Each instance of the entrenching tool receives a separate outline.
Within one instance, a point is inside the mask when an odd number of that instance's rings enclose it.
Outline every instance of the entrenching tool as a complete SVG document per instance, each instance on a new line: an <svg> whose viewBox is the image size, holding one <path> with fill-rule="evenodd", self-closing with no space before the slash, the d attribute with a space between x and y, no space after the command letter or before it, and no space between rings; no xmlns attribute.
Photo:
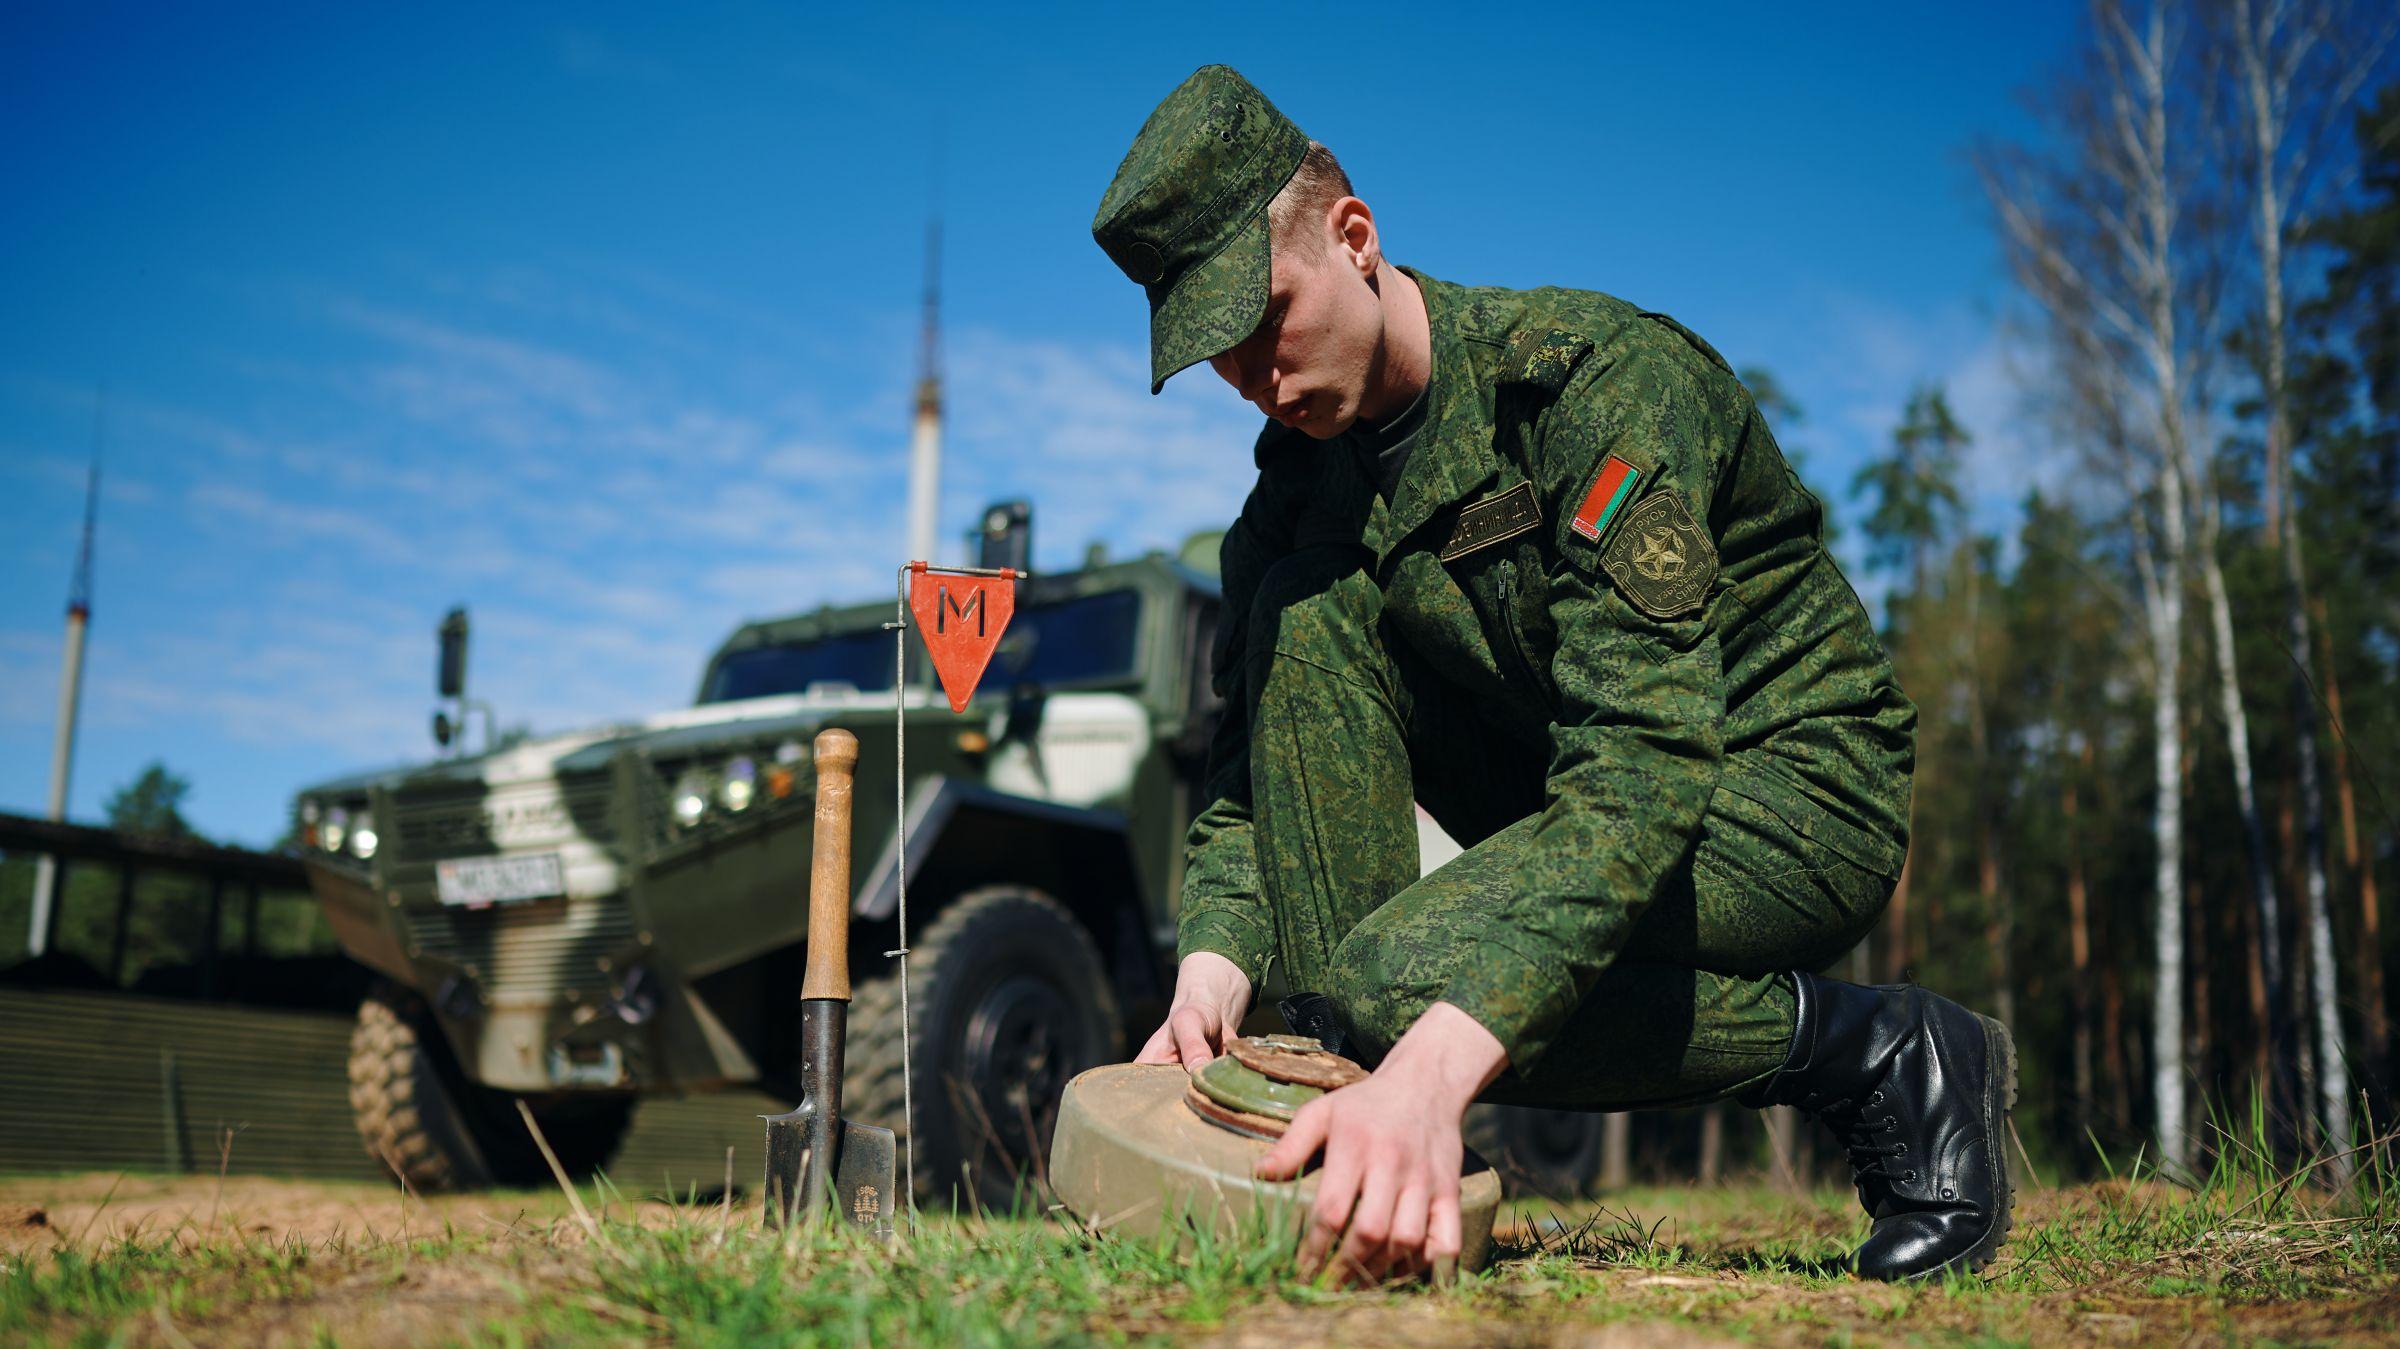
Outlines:
<svg viewBox="0 0 2400 1349"><path fill-rule="evenodd" d="M1051 1184L1068 1209L1089 1228L1144 1238L1171 1229L1209 1227L1225 1239L1253 1239L1297 1231L1309 1220L1317 1186L1314 1172L1288 1183L1258 1179L1252 1171L1304 1101L1364 1078L1362 1068L1303 1039L1277 1036L1238 1040L1196 1075L1170 1065L1118 1064L1087 1070L1068 1084L1060 1105L1049 1168ZM1487 1261L1500 1198L1499 1179L1489 1166L1469 1151L1461 1179L1462 1270L1478 1270Z"/></svg>
<svg viewBox="0 0 2400 1349"><path fill-rule="evenodd" d="M814 755L817 784L802 1005L802 1101L790 1113L767 1117L766 1216L772 1226L815 1220L831 1207L840 1219L889 1240L896 1201L894 1130L843 1119L840 1112L847 1009L850 999L848 964L852 787L859 752L856 738L847 731L830 727L815 736Z"/></svg>

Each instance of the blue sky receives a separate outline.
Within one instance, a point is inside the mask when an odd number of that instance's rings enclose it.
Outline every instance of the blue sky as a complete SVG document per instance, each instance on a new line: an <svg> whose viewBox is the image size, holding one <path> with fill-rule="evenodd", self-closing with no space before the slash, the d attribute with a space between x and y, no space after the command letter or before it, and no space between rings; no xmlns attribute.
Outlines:
<svg viewBox="0 0 2400 1349"><path fill-rule="evenodd" d="M1036 500L1037 565L1067 565L1094 539L1123 554L1223 522L1246 491L1254 417L1202 371L1145 395L1141 299L1088 241L1091 207L1148 108L1198 63L1231 62L1346 161L1397 259L1463 282L1595 287L1674 313L1740 364L1771 368L1809 414L1780 434L1834 488L1883 442L1911 386L1941 378L1979 440L1973 487L1992 512L2023 493L2036 452L2009 432L2013 399L1992 316L2004 296L1995 246L1961 156L1976 136L2024 131L2015 92L2063 57L2073 7L1670 6L955 8L817 12L794 6L130 6L17 3L0 12L0 314L0 809L38 814L45 794L64 598L98 402L107 463L84 726L69 814L85 819L153 757L194 781L187 812L205 832L256 843L278 834L291 790L313 777L427 754L434 623L453 602L474 608L474 681L505 721L553 731L689 701L704 653L739 619L879 594L898 560L923 223L937 200L944 220L950 535L1001 494Z"/></svg>

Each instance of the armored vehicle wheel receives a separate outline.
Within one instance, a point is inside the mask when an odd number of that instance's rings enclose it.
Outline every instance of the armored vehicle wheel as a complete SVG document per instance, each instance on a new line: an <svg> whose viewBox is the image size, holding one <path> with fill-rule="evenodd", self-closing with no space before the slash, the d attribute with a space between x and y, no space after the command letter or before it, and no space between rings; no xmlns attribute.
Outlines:
<svg viewBox="0 0 2400 1349"><path fill-rule="evenodd" d="M1463 1130L1467 1145L1490 1161L1512 1193L1555 1199L1583 1198L1597 1195L1603 1148L1603 1115L1591 1113L1510 1106L1478 1105L1468 1111Z"/></svg>
<svg viewBox="0 0 2400 1349"><path fill-rule="evenodd" d="M515 1109L515 1096L468 1082L417 997L395 986L379 983L362 1002L351 1041L348 1071L353 1118L368 1153L412 1188L428 1192L551 1184L551 1177ZM608 1159L629 1124L634 1102L629 1097L545 1102L533 1108L545 1137L571 1175L586 1174Z"/></svg>
<svg viewBox="0 0 2400 1349"><path fill-rule="evenodd" d="M911 948L909 995L915 1079L915 1177L919 1202L943 1201L1003 1208L1034 1197L1028 1187L1046 1155L1064 1085L1080 1071L1122 1057L1122 1029L1110 980L1093 939L1080 922L1051 898L1029 889L998 887L971 892L956 900ZM861 984L853 1004L844 1114L908 1132L903 1110L900 996L896 973Z"/></svg>

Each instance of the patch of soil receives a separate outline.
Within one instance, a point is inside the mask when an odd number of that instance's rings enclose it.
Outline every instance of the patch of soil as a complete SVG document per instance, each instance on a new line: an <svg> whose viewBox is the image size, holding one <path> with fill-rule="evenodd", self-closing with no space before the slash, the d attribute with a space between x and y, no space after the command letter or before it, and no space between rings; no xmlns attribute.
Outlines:
<svg viewBox="0 0 2400 1349"><path fill-rule="evenodd" d="M399 1240L441 1234L447 1226L463 1232L544 1231L572 1220L565 1198L555 1189L426 1196L374 1184L289 1180L261 1177L210 1177L100 1174L66 1177L0 1177L0 1251L42 1248L74 1241L86 1244L173 1239L183 1245L242 1236L323 1246ZM686 1209L645 1199L610 1211L611 1220L657 1221ZM19 1214L39 1214L39 1222L10 1221Z"/></svg>
<svg viewBox="0 0 2400 1349"><path fill-rule="evenodd" d="M199 1283L200 1303L220 1310L204 1320L177 1319L162 1309L123 1327L137 1343L313 1344L325 1340L371 1346L477 1342L492 1323L518 1313L530 1291L571 1289L588 1272L583 1235L557 1191L509 1192L427 1198L373 1185L235 1177L91 1176L0 1178L0 1263L43 1256L63 1248L100 1249L120 1241L170 1241L183 1249L245 1241L307 1248L298 1295L268 1293L237 1271ZM434 1258L409 1254L405 1242L449 1235L493 1238L475 1250ZM632 1216L641 1222L664 1218L666 1206L645 1203ZM633 1315L595 1306L604 1317Z"/></svg>

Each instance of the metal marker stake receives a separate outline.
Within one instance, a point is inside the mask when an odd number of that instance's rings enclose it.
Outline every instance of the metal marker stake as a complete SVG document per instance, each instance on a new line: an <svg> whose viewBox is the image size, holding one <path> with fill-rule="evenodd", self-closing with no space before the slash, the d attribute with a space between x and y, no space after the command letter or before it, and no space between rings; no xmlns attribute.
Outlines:
<svg viewBox="0 0 2400 1349"><path fill-rule="evenodd" d="M898 570L895 621L884 626L895 633L895 812L898 949L886 952L887 958L897 958L903 1028L902 1040L905 1141L904 1155L906 1192L910 1213L915 1211L913 1083L908 978L907 876L905 735L906 669L906 633L908 629L907 582L911 567L904 563Z"/></svg>
<svg viewBox="0 0 2400 1349"><path fill-rule="evenodd" d="M898 947L884 954L898 961L902 1013L903 1107L907 1126L904 1156L907 1191L912 1212L915 1206L912 1041L909 1000L908 961L907 875L909 864L906 833L905 707L906 703L906 634L911 628L908 601L909 577L920 572L988 578L1027 578L1032 572L1022 569L935 566L926 562L909 562L897 568L895 620L882 626L895 633L895 839Z"/></svg>

